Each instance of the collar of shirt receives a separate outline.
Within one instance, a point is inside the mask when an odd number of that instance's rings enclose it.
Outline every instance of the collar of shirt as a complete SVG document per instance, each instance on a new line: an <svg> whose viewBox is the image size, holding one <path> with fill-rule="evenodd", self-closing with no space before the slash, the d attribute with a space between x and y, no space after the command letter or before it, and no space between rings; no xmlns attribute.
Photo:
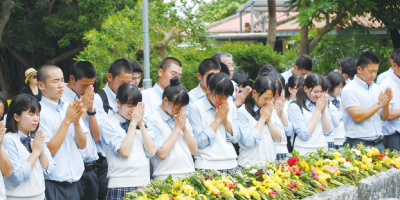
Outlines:
<svg viewBox="0 0 400 200"><path fill-rule="evenodd" d="M210 110L214 112L217 110L212 106L212 105L207 98L207 95L205 95L202 99L204 103L205 107L206 110Z"/></svg>
<svg viewBox="0 0 400 200"><path fill-rule="evenodd" d="M162 96L164 91L162 90L158 84L157 82L153 87L154 91L160 98L161 100L162 98Z"/></svg>
<svg viewBox="0 0 400 200"><path fill-rule="evenodd" d="M63 107L64 103L60 97L59 102L59 104L58 104L55 102L48 99L44 96L43 96L40 102L41 105L44 106L50 107L50 109L59 111L58 110Z"/></svg>
<svg viewBox="0 0 400 200"><path fill-rule="evenodd" d="M164 110L162 110L160 106L157 108L157 112L160 114L164 121L170 121L174 122L175 118L175 115L172 119Z"/></svg>
<svg viewBox="0 0 400 200"><path fill-rule="evenodd" d="M386 71L390 72L393 72L394 71L390 66L389 70Z"/></svg>
<svg viewBox="0 0 400 200"><path fill-rule="evenodd" d="M254 112L256 112L260 109L262 108L260 108L256 105L255 104L253 110L254 108Z"/></svg>
<svg viewBox="0 0 400 200"><path fill-rule="evenodd" d="M76 98L80 98L79 97L73 90L68 87L67 88L67 83L66 83L64 88L64 92L62 98L64 98L66 102L74 102Z"/></svg>
<svg viewBox="0 0 400 200"><path fill-rule="evenodd" d="M128 120L118 114L117 112L115 115L115 117L121 122L119 123L124 123Z"/></svg>
<svg viewBox="0 0 400 200"><path fill-rule="evenodd" d="M108 85L108 82L104 88L103 88L107 95L107 97L111 98L112 100L116 101L116 95L111 89Z"/></svg>
<svg viewBox="0 0 400 200"><path fill-rule="evenodd" d="M24 133L19 130L17 132L20 138L24 139L28 137L28 136L24 134ZM30 133L29 134L30 136Z"/></svg>
<svg viewBox="0 0 400 200"><path fill-rule="evenodd" d="M390 77L393 81L395 83L400 86L400 78L398 78L393 72Z"/></svg>
<svg viewBox="0 0 400 200"><path fill-rule="evenodd" d="M306 108L315 107L315 102L312 102L307 99L306 100L305 105L308 107Z"/></svg>
<svg viewBox="0 0 400 200"><path fill-rule="evenodd" d="M365 81L361 80L357 75L355 76L354 77L353 81L360 86L368 90L374 83L375 82L373 82L368 85Z"/></svg>
<svg viewBox="0 0 400 200"><path fill-rule="evenodd" d="M206 95L202 89L200 83L199 84L195 89L195 92L197 96L198 99L203 98L205 95L206 97Z"/></svg>
<svg viewBox="0 0 400 200"><path fill-rule="evenodd" d="M328 97L330 101L333 101L334 99L338 99L334 97L329 94L328 93Z"/></svg>

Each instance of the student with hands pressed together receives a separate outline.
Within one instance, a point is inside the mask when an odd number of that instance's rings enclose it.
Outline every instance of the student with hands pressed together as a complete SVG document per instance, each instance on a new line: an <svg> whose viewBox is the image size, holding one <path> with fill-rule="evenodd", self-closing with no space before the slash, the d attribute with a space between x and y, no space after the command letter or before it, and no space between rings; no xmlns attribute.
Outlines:
<svg viewBox="0 0 400 200"><path fill-rule="evenodd" d="M38 130L39 118L41 107L38 100L33 96L26 94L20 94L13 99L10 105L9 117L7 119L7 130L8 130L3 143L4 147L7 151L8 157L10 157L13 167L13 172L11 176L4 179L6 189L7 199L44 199L45 195L45 184L44 175L50 177L55 172L56 166L48 149L46 146L44 133L42 129Z"/></svg>
<svg viewBox="0 0 400 200"><path fill-rule="evenodd" d="M326 94L323 94L323 88L324 82L323 77L317 74L311 74L304 80L304 86L298 90L296 101L293 101L289 106L288 111L289 119L293 125L295 133L293 149L299 151L300 155L304 155L309 152L316 152L320 147L328 148L328 143L325 136L331 134L334 129L329 115L329 111L326 109L328 104L329 100Z"/></svg>
<svg viewBox="0 0 400 200"><path fill-rule="evenodd" d="M247 163L256 164L265 164L269 160L271 161L276 159L276 152L274 142L275 140L278 144L285 135L282 125L279 118L274 111L274 97L277 92L275 78L271 76L262 76L254 82L252 93L246 98L245 105L238 109L239 127L241 136L239 142L240 148L240 152L238 160L238 164L242 166Z"/></svg>
<svg viewBox="0 0 400 200"><path fill-rule="evenodd" d="M57 167L57 172L50 177L45 177L46 191L45 190L46 198L50 200L55 199L79 199L81 195L78 182L82 175L84 168L82 157L78 149L84 149L86 146L86 137L87 129L80 120L83 112L81 99L77 99L72 103L67 104L61 100L64 92L65 83L61 69L53 65L45 65L38 69L38 87L43 91L43 96L40 102L42 108L40 112L40 122L39 129L43 129L47 146Z"/></svg>
<svg viewBox="0 0 400 200"><path fill-rule="evenodd" d="M156 145L148 133L144 121L143 123L145 105L142 101L142 95L139 90L135 85L126 82L119 87L116 95L118 108L118 112L104 123L100 125L101 140L107 158L108 166L107 178L109 178L107 194L106 199L122 199L128 191L130 192L150 183L150 173L149 158L155 155L156 149Z"/></svg>
<svg viewBox="0 0 400 200"><path fill-rule="evenodd" d="M382 121L386 121L389 116L389 104L392 98L392 90L389 86L384 92L374 81L379 67L379 58L374 52L364 52L359 57L357 61L357 74L352 81L344 88L341 96L342 98L344 110L343 119L346 133L345 135L346 139L345 144L349 144L351 148L362 142L365 146L376 147L382 152L384 149L382 134Z"/></svg>
<svg viewBox="0 0 400 200"><path fill-rule="evenodd" d="M190 110L189 121L193 127L195 139L197 140L199 149L195 157L195 169L218 170L222 172L226 172L237 167L236 153L232 143L237 143L240 136L238 125L237 110L233 102L228 102L227 100L234 90L232 82L227 74L221 73L209 73L207 80L207 90L208 94L206 96L192 104L189 109Z"/></svg>
<svg viewBox="0 0 400 200"><path fill-rule="evenodd" d="M189 103L189 96L185 87L180 82L179 77L174 77L166 88L163 93L163 102L154 113L146 118L149 133L156 143L159 148L155 156L151 159L153 167L153 179L164 179L171 175L173 179L184 178L191 172L195 171L192 156L196 155L198 148L197 142L194 138L192 128L186 117L185 105L186 107Z"/></svg>

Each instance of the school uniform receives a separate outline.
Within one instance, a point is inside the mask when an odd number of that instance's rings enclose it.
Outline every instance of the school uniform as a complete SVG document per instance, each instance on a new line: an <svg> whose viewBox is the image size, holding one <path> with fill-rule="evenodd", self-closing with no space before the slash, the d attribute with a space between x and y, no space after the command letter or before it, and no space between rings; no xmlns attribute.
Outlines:
<svg viewBox="0 0 400 200"><path fill-rule="evenodd" d="M390 121L385 121L383 122L383 126L384 144L385 148L389 148L391 151L395 150L400 151L400 118L398 118L388 122ZM400 109L400 80L392 71L392 73L387 79L382 82L380 86L384 91L387 87L391 87L393 91L393 96L391 104L392 106L392 111Z"/></svg>
<svg viewBox="0 0 400 200"><path fill-rule="evenodd" d="M0 199L6 199L6 191L3 179L3 176L1 170L0 171ZM2 146L1 148L3 148Z"/></svg>
<svg viewBox="0 0 400 200"><path fill-rule="evenodd" d="M382 122L380 114L380 110L371 117L363 121L364 122L357 123L353 120L349 114L346 109L355 106L359 106L363 109L369 108L374 105L378 102L381 89L378 85L373 82L370 84L368 84L362 80L357 76L355 76L352 82L345 86L343 90L341 95L343 107L344 109L343 114L343 118L345 131L345 135L346 139L345 143L349 144L351 147L363 142L365 146L369 146L378 148L382 152L384 149L382 134Z"/></svg>
<svg viewBox="0 0 400 200"><path fill-rule="evenodd" d="M190 99L189 103L188 107L189 106L193 103L197 101L205 96L206 96L206 92L205 94L201 87L200 82L197 87L193 89L189 92L188 91L189 99Z"/></svg>
<svg viewBox="0 0 400 200"><path fill-rule="evenodd" d="M83 150L79 150L81 154L84 163L85 169L79 182L81 191L83 195L81 199L90 200L97 200L99 190L99 186L98 179L95 169L96 165L96 161L97 161L99 157L97 153L96 143L95 142L89 129L89 130L86 134L87 139L86 146ZM61 98L63 102L67 103L73 103L76 98L80 99L81 97L74 92L74 91L67 87L67 83L64 89L64 93ZM89 117L85 112L85 119L84 124L86 128L90 127L89 121Z"/></svg>
<svg viewBox="0 0 400 200"><path fill-rule="evenodd" d="M329 99L331 103L331 108L333 108L332 112L335 114L336 118L339 122L338 126L336 128L334 124L334 128L335 128L331 135L327 137L329 143L329 137L332 136L333 136L334 146L335 149L338 149L342 147L345 140L345 132L343 118L343 111L338 111L338 109L341 103L342 102L340 97L336 97L336 98L328 94ZM333 120L334 123L334 118L332 118Z"/></svg>
<svg viewBox="0 0 400 200"><path fill-rule="evenodd" d="M4 182L6 191L7 199L20 199L43 200L45 197L45 184L44 175L50 177L55 171L56 167L53 159L46 145L44 151L49 161L47 170L43 169L39 159L37 160L33 169L32 169L30 164L27 160L32 153L28 150L26 146L28 146L26 142L30 142L31 136L28 136L19 131L17 133L13 133L9 132L4 137L3 146L5 150L13 165L13 171L11 177L4 177Z"/></svg>
<svg viewBox="0 0 400 200"><path fill-rule="evenodd" d="M226 130L223 121L219 126L216 132L210 127L216 117L216 110L205 96L201 99L191 105L189 109L190 110L189 121L193 128L194 136L198 143L198 151L195 157L195 169L218 170L226 172L228 170L236 168L238 165L236 159L237 155L233 146L232 143L237 143L240 138L240 134L238 125L237 110L233 102L229 101L229 108L228 119L231 123L233 136L228 132Z"/></svg>
<svg viewBox="0 0 400 200"><path fill-rule="evenodd" d="M328 103L327 107L329 112L328 111L329 115L328 117L330 117L332 121L332 124L334 129L338 127L339 127L340 122L339 118L339 114L337 113L337 109L332 103ZM331 134L326 136L328 144L328 148L335 148L334 142L334 138L333 131ZM329 94L328 95L329 97Z"/></svg>
<svg viewBox="0 0 400 200"><path fill-rule="evenodd" d="M294 68L291 68L287 71L280 74L284 77L285 81L285 83L288 83L289 78L294 75L292 74L291 70Z"/></svg>
<svg viewBox="0 0 400 200"><path fill-rule="evenodd" d="M150 173L149 158L156 154L150 155L145 151L141 131L136 129L136 131L132 148L129 158L122 157L118 152L122 144L126 137L130 122L116 113L112 118L107 119L107 121L101 124L100 128L101 136L101 141L107 157L108 167L107 178L109 178L107 195L107 199L122 199L126 193L138 189L138 187L146 185L150 183Z"/></svg>
<svg viewBox="0 0 400 200"><path fill-rule="evenodd" d="M50 177L45 177L46 192L45 190L46 198L50 200L55 199L79 199L81 195L80 194L79 186L78 182L80 179L84 170L84 166L81 154L77 146L75 139L74 125L71 123L68 129L65 139L57 152L53 157L53 159L56 165L56 172ZM63 102L60 98L59 103L57 103L52 101L43 96L40 102L42 108L40 114L40 122L39 128L44 130L46 144L54 137L66 115L68 104ZM87 128L83 125L82 120L80 120L81 128L85 134L88 132Z"/></svg>
<svg viewBox="0 0 400 200"><path fill-rule="evenodd" d="M252 164L260 164L265 165L267 161L271 161L275 160L277 155L276 150L275 143L281 143L272 138L269 128L265 122L265 124L261 132L254 127L257 125L260 114L260 108L254 105L254 112L256 112L256 116L254 118L245 108L245 106L241 106L238 110L237 114L238 114L239 129L241 136L239 142L240 149L240 153L238 159L238 163L241 167L247 163ZM281 138L285 138L285 132L278 116L274 111L270 119L274 124L281 132Z"/></svg>
<svg viewBox="0 0 400 200"><path fill-rule="evenodd" d="M334 129L331 118L329 116L329 111L327 106L324 111L327 112L329 123L330 121L331 127L328 132L324 132L322 127L321 120L321 116L320 116L316 126L313 133L310 133L307 127L307 125L311 119L314 112L316 108L315 103L310 101L307 98L305 104L310 111L308 111L304 108L300 108L297 104L293 103L289 104L288 113L289 119L293 125L294 131L297 135L294 139L294 150L299 151L300 156L310 152L317 152L318 149L322 147L324 148L328 148L328 144L327 140L325 136L330 135Z"/></svg>
<svg viewBox="0 0 400 200"><path fill-rule="evenodd" d="M190 150L184 138L183 132L181 131L175 144L173 148L165 160L161 160L156 156L152 157L151 161L153 168L153 179L166 179L170 174L175 181L179 178L184 178L190 173L195 171L193 161ZM156 111L145 119L148 126L148 132L155 142L157 147L162 147L164 142L169 138L171 134L175 127L175 117L172 118L159 107L158 107ZM188 120L187 119L186 125L193 137L193 131Z"/></svg>
<svg viewBox="0 0 400 200"><path fill-rule="evenodd" d="M279 143L274 143L276 148L276 151L277 155L276 160L281 160L286 158L286 154L289 153L287 145L289 141L288 140L293 134L293 128L292 124L288 119L288 126L285 126L281 123L284 130L285 134L281 139L281 142ZM284 102L284 106L283 111L286 117L288 118L288 108L289 104L294 100L289 99ZM281 121L279 117L278 119L280 121ZM274 110L276 113L275 109Z"/></svg>
<svg viewBox="0 0 400 200"><path fill-rule="evenodd" d="M153 87L142 91L142 97L144 104L145 102L146 107L144 115L145 118L150 115L157 110L157 106L158 108L162 103L163 100L162 97L164 91L162 90L158 84L159 83L155 83Z"/></svg>
<svg viewBox="0 0 400 200"><path fill-rule="evenodd" d="M108 106L109 106L108 112L106 112L103 105L103 101L99 93L96 93L94 101L94 107L96 110L96 118L99 126L107 121L107 119L113 117L118 111L118 106L116 102L116 95L107 84L103 89L107 97ZM108 164L106 159L106 155L101 141L98 141L96 145L98 156L97 164L98 166L96 170L97 178L98 178L99 186L98 199L101 200L105 199L107 194L108 181L107 174L108 168Z"/></svg>
<svg viewBox="0 0 400 200"><path fill-rule="evenodd" d="M393 69L390 67L388 70L380 74L377 78L376 84L380 85L383 81L390 77L393 73Z"/></svg>

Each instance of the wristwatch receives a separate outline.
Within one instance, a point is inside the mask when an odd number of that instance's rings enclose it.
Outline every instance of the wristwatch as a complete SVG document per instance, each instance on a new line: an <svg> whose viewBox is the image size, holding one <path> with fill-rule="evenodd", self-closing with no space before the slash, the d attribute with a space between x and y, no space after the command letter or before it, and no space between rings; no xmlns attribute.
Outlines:
<svg viewBox="0 0 400 200"><path fill-rule="evenodd" d="M383 108L382 104L379 102L377 102L378 105L382 108Z"/></svg>
<svg viewBox="0 0 400 200"><path fill-rule="evenodd" d="M96 109L92 109L95 111L91 112L87 111L87 114L90 115L95 115L96 113Z"/></svg>

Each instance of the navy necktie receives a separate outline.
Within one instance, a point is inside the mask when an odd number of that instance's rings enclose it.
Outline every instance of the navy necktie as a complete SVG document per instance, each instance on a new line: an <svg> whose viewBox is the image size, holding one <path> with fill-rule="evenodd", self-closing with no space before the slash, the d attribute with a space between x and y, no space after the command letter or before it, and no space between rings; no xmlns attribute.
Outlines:
<svg viewBox="0 0 400 200"><path fill-rule="evenodd" d="M121 122L120 124L121 126L125 131L127 133L130 123L130 120L126 120L126 122Z"/></svg>
<svg viewBox="0 0 400 200"><path fill-rule="evenodd" d="M255 112L255 116L254 117L256 121L258 121L260 117L260 109L259 109Z"/></svg>
<svg viewBox="0 0 400 200"><path fill-rule="evenodd" d="M316 102L310 102L311 104L315 106L316 104Z"/></svg>
<svg viewBox="0 0 400 200"><path fill-rule="evenodd" d="M27 135L27 137L23 139L24 138L20 138L21 141L23 145L27 148L28 152L32 153L31 144L30 142L32 141L30 140L35 138L29 135L28 137Z"/></svg>
<svg viewBox="0 0 400 200"><path fill-rule="evenodd" d="M332 100L332 104L338 109L340 104L340 101L335 98L336 99Z"/></svg>

